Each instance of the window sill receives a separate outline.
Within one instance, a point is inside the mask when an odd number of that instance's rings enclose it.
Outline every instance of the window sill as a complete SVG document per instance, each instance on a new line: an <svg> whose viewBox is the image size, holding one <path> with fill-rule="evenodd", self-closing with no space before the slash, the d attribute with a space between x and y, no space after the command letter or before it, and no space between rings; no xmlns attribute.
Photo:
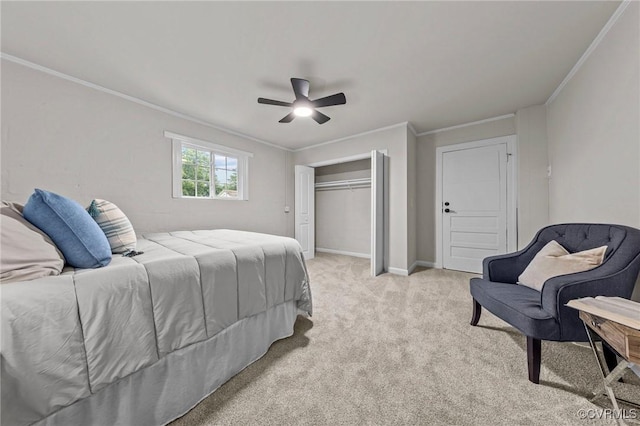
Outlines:
<svg viewBox="0 0 640 426"><path fill-rule="evenodd" d="M183 199L202 200L206 200L225 201L248 201L248 199L234 198L219 198L207 197L185 196L174 196L171 198L178 199Z"/></svg>

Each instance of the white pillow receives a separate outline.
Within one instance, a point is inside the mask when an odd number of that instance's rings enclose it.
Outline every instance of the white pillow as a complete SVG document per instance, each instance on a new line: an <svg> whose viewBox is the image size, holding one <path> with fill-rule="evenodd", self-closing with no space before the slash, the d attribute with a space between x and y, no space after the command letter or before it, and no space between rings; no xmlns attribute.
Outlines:
<svg viewBox="0 0 640 426"><path fill-rule="evenodd" d="M570 253L556 241L552 240L543 247L536 255L524 271L518 278L518 283L539 291L541 291L545 282L549 279L556 276L586 271L594 268L602 264L607 246L603 246L596 248L575 253Z"/></svg>
<svg viewBox="0 0 640 426"><path fill-rule="evenodd" d="M22 214L23 205L3 201L0 205L0 249L2 256L0 256L0 283L5 283L30 280L51 275L59 275L64 265L64 258L50 238L42 231L26 220Z"/></svg>

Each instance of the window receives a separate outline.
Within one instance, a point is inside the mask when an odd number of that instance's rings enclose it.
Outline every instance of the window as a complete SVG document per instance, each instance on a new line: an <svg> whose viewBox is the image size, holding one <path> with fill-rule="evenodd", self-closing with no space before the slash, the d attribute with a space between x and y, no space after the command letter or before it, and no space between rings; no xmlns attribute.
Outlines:
<svg viewBox="0 0 640 426"><path fill-rule="evenodd" d="M248 200L247 180L248 172L248 159L253 154L175 134L165 131L165 136L172 139L173 147L173 194L175 198L192 198L211 199Z"/></svg>
<svg viewBox="0 0 640 426"><path fill-rule="evenodd" d="M215 196L222 198L237 198L238 190L238 159L231 156L216 154L215 153L214 168Z"/></svg>

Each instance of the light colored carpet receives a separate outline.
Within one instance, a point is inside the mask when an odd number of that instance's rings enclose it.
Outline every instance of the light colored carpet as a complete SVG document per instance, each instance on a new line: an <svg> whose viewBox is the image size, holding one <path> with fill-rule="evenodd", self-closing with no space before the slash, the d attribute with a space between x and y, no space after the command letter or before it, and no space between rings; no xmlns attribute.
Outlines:
<svg viewBox="0 0 640 426"><path fill-rule="evenodd" d="M600 380L592 351L586 346L569 343L542 342L541 385L534 385L527 380L525 339L521 334L485 310L478 327L470 327L471 306L468 285L471 274L433 269L418 270L408 278L386 274L374 279L369 276L369 260L335 255L321 254L308 263L314 302L314 317L310 319L297 318L294 336L275 343L266 355L232 379L183 417L174 422L173 426L218 425L309 424L313 425L362 424L556 425L615 424L613 420L583 420L578 417L579 410L610 408L605 397L598 398L595 405L589 401Z"/></svg>

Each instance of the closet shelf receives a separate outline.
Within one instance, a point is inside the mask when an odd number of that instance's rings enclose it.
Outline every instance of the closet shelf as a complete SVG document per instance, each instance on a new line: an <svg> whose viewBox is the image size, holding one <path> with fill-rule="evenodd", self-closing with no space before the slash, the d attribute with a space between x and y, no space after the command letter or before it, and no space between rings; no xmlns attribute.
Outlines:
<svg viewBox="0 0 640 426"><path fill-rule="evenodd" d="M371 178L362 178L360 179L355 179L332 181L315 183L315 190L328 190L349 189L369 187L371 186Z"/></svg>

